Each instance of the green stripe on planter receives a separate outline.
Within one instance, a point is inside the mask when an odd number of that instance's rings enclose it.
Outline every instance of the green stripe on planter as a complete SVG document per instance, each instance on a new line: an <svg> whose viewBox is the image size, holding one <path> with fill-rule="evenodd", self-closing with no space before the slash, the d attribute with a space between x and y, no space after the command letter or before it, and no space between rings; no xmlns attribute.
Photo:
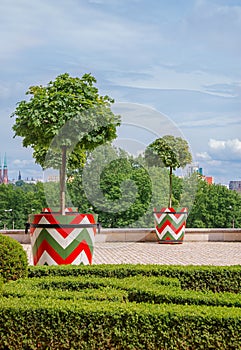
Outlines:
<svg viewBox="0 0 241 350"><path fill-rule="evenodd" d="M66 248L63 248L52 236L48 231L44 228L39 234L38 238L37 238L33 247L32 246L33 255L35 256L38 248L42 243L45 238L47 242L48 242L55 251L63 258L65 258L65 255L69 256L84 239L88 245L91 252L93 255L93 243L90 237L89 233L85 227L81 231Z"/></svg>

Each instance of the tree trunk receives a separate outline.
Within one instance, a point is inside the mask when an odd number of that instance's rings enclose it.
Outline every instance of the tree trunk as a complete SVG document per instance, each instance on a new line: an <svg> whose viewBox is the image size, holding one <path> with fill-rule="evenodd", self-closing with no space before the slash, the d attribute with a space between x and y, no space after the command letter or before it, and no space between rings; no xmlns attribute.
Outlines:
<svg viewBox="0 0 241 350"><path fill-rule="evenodd" d="M60 210L62 215L65 215L65 186L66 168L66 151L67 147L65 146L63 146L62 149L62 160L60 170Z"/></svg>
<svg viewBox="0 0 241 350"><path fill-rule="evenodd" d="M169 196L168 207L170 208L172 205L172 167L170 167L169 178Z"/></svg>

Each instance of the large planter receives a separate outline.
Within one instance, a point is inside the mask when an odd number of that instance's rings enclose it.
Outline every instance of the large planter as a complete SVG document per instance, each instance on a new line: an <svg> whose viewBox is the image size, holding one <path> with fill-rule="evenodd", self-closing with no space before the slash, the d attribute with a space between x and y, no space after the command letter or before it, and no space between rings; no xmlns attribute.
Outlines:
<svg viewBox="0 0 241 350"><path fill-rule="evenodd" d="M60 212L53 211L49 208L44 208L40 214L35 214L29 215L30 235L34 265L60 265L67 264L78 265L82 264L87 265L92 263L92 259L94 248L94 240L96 232L97 222L96 224L97 216L93 214L81 214L69 208L66 209L66 215L61 215Z"/></svg>
<svg viewBox="0 0 241 350"><path fill-rule="evenodd" d="M154 210L155 228L159 243L168 243L170 244L183 243L185 231L187 215L187 208L183 208L177 211L173 208L163 208L159 211Z"/></svg>

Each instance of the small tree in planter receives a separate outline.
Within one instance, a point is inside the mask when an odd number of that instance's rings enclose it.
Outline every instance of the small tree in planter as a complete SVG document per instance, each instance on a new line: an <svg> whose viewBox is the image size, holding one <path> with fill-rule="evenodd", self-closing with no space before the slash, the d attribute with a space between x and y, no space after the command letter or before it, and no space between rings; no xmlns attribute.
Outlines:
<svg viewBox="0 0 241 350"><path fill-rule="evenodd" d="M33 156L36 162L41 165L43 169L50 167L59 168L60 180L60 212L63 217L65 216L65 191L66 167L70 168L77 167L84 164L86 157L86 152L108 141L113 140L116 136L116 128L120 123L120 117L113 114L109 106L114 102L109 96L101 96L94 84L97 80L90 74L86 74L81 78L76 77L74 78L65 73L57 77L54 81L50 81L46 86L39 85L30 87L26 94L31 96L29 101L21 101L17 106L15 112L11 115L16 117L15 124L12 126L16 136L23 136L23 147L33 147ZM60 223L56 221L62 220L62 224L70 225L71 219L78 223L77 218L62 218L59 214L58 218L51 218L52 224L57 231L61 231ZM61 237L55 245L55 251L63 249L67 245L62 239L68 233L59 232ZM48 221L47 214L44 218L35 214L32 233L33 237L35 233L34 228L38 227L39 221ZM34 237L34 242L36 243L35 250L39 250L41 243L39 237ZM85 217L82 213L80 220L91 221L90 226L93 222L93 218ZM67 258L63 257L57 261L65 263ZM36 261L38 262L40 257L36 255ZM74 250L78 249L72 243ZM46 227L43 232L46 235ZM48 249L48 255L51 249ZM66 255L69 257L70 253Z"/></svg>
<svg viewBox="0 0 241 350"><path fill-rule="evenodd" d="M146 148L145 155L148 164L163 166L169 169L169 185L168 208L162 208L160 212L153 211L156 223L156 231L160 241L162 242L169 243L173 242L178 243L182 242L184 234L187 209L183 208L177 213L173 207L172 209L172 183L173 171L181 167L183 168L192 161L192 158L187 141L179 137L175 137L171 135L166 135L163 137L157 139Z"/></svg>

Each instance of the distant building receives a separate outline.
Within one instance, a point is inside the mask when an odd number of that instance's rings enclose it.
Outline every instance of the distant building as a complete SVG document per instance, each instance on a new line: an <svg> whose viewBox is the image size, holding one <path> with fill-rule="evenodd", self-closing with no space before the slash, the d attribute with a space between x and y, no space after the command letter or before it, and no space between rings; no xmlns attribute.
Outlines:
<svg viewBox="0 0 241 350"><path fill-rule="evenodd" d="M3 164L0 164L0 184L5 183L3 184L8 184L9 181L8 176L8 172L7 161L6 152L4 158L4 162ZM1 159L0 158L0 163L1 163Z"/></svg>
<svg viewBox="0 0 241 350"><path fill-rule="evenodd" d="M211 176L202 176L205 181L209 184L213 184L214 182L214 178Z"/></svg>
<svg viewBox="0 0 241 350"><path fill-rule="evenodd" d="M59 182L59 176L57 175L50 175L49 177L48 175L47 182L57 182L55 183Z"/></svg>
<svg viewBox="0 0 241 350"><path fill-rule="evenodd" d="M233 190L237 192L241 193L241 181L230 181L229 184L229 189L232 190Z"/></svg>
<svg viewBox="0 0 241 350"><path fill-rule="evenodd" d="M190 176L194 173L199 173L199 165L197 163L193 163L189 165L187 171L189 176Z"/></svg>
<svg viewBox="0 0 241 350"><path fill-rule="evenodd" d="M214 182L214 178L211 176L207 176L203 175L203 168L200 168L198 164L199 163L193 163L189 165L187 171L188 171L188 175L190 176L195 173L199 174L201 178L209 184L213 184Z"/></svg>
<svg viewBox="0 0 241 350"><path fill-rule="evenodd" d="M30 184L36 184L37 182L33 177L29 178L27 177L24 181L25 183Z"/></svg>

